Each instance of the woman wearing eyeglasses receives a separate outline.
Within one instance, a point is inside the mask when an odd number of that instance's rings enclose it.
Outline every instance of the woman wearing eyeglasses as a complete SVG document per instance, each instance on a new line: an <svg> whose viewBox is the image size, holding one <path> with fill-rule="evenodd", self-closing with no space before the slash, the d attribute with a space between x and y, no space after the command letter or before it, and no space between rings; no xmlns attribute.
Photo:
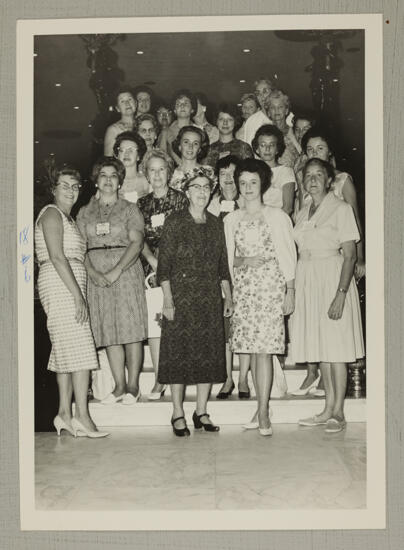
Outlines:
<svg viewBox="0 0 404 550"><path fill-rule="evenodd" d="M144 275L139 256L143 247L144 233L144 222L137 205L119 197L118 191L125 178L125 168L121 161L112 157L102 157L93 167L92 179L98 189L99 197L93 197L88 204L79 211L77 222L81 232L87 242L87 250L86 265L89 276L88 295L91 322L95 341L97 348L105 347L115 384L115 390L102 401L105 405L121 402L126 405L133 405L139 399L139 376L142 363L142 341L147 338L147 310L144 287ZM128 378L126 383L125 376L125 363L128 369Z"/></svg>
<svg viewBox="0 0 404 550"><path fill-rule="evenodd" d="M83 263L86 249L85 243L70 213L78 198L81 178L77 170L69 167L65 167L55 172L51 182L51 190L55 202L44 207L39 214L35 224L35 251L39 264L38 289L41 303L47 316L47 325L52 346L47 369L56 373L59 395L59 405L58 414L53 420L58 436L63 429L76 436L103 437L108 433L98 431L89 414L87 402L90 370L98 369L97 357L88 316L86 297L87 274ZM74 393L76 415L72 418L72 399Z"/></svg>
<svg viewBox="0 0 404 550"><path fill-rule="evenodd" d="M185 385L197 385L196 407L193 417L194 428L212 432L220 430L210 420L207 410L207 403L212 384L226 381L225 345L223 316L230 316L233 310L226 247L222 220L206 211L214 184L211 173L203 167L199 167L184 175L183 189L189 201L188 207L169 216L165 222L160 242L157 272L158 281L163 290L164 297L158 380L162 384L170 384L173 406L172 427L176 436L190 436L184 415L183 401ZM223 304L222 289L225 297Z"/></svg>

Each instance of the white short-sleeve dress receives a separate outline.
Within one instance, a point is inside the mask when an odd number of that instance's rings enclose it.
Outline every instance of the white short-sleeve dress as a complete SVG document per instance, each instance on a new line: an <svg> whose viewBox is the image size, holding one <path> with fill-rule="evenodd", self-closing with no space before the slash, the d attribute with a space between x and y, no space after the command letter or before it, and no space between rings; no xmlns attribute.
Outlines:
<svg viewBox="0 0 404 550"><path fill-rule="evenodd" d="M296 289L295 310L291 317L291 356L295 362L353 362L364 356L364 346L358 292L353 278L347 291L344 309L341 319L333 320L328 317L328 310L337 292L343 261L341 246L346 241L359 241L359 234L352 207L338 198L330 191L312 217L308 220L310 204L305 205L298 214L293 232L298 247L299 257L297 265L295 285Z"/></svg>

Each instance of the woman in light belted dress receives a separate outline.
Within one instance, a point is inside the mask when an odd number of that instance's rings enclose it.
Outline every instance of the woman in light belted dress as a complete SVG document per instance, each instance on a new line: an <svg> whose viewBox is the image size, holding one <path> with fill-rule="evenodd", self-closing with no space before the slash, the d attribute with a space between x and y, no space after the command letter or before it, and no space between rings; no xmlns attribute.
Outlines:
<svg viewBox="0 0 404 550"><path fill-rule="evenodd" d="M333 166L320 159L312 158L307 162L303 174L304 189L312 198L298 214L294 231L294 237L298 247L299 257L296 273L296 295L295 310L291 319L291 355L296 362L319 363L325 390L325 408L320 414L298 421L303 426L325 425L326 432L340 432L346 425L343 408L347 382L347 364L364 356L364 350L358 292L352 279L356 260L356 243L360 238L352 207L329 191L334 177Z"/></svg>
<svg viewBox="0 0 404 550"><path fill-rule="evenodd" d="M98 431L89 414L87 400L90 370L98 369L97 355L88 316L86 297L87 274L83 263L86 249L85 243L70 213L79 196L80 174L74 168L64 167L52 175L51 190L54 196L54 203L44 207L39 214L35 224L35 251L39 264L38 289L41 303L47 316L47 326L52 346L48 365L48 369L56 373L59 395L59 411L53 422L58 434L65 430L75 435L85 435L89 437L102 437L109 434ZM73 393L75 400L75 416L72 418L72 401Z"/></svg>
<svg viewBox="0 0 404 550"><path fill-rule="evenodd" d="M139 257L143 246L144 232L143 218L136 204L129 202L118 196L118 190L124 181L125 169L121 161L112 157L102 157L93 167L92 178L98 188L99 198L93 197L88 204L80 209L77 219L78 226L88 245L86 264L89 276L88 295L91 320L95 342L98 348L105 347L115 383L115 389L102 401L106 404L111 404L121 401L127 405L135 404L139 397L139 377L143 354L142 341L147 338L147 309L145 295L143 270ZM125 363L128 369L128 381L125 380Z"/></svg>

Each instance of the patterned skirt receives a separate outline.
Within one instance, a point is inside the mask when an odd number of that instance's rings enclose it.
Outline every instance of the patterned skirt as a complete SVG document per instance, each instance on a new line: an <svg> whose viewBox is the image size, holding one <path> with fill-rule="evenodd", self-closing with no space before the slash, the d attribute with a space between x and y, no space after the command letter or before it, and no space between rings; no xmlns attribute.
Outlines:
<svg viewBox="0 0 404 550"><path fill-rule="evenodd" d="M138 342L146 339L148 335L147 328L148 324L147 307L145 295L145 286L143 269L139 258L134 264L123 272L117 281L108 287L100 287L93 284L89 277L88 284L88 298L92 330L97 347L101 347ZM122 249L112 249L108 250L97 250L89 251L89 256L94 268L102 273L106 273L116 265L123 253Z"/></svg>
<svg viewBox="0 0 404 550"><path fill-rule="evenodd" d="M63 282L51 262L47 261L40 268L38 279L38 290L41 303L47 316L47 326L52 346L48 364L48 369L57 373L68 373L86 370L93 370L99 368L96 350L89 321L81 325L75 319L75 303L72 295ZM87 274L83 263L77 260L70 260L70 265L77 282L84 296L86 295L86 288Z"/></svg>

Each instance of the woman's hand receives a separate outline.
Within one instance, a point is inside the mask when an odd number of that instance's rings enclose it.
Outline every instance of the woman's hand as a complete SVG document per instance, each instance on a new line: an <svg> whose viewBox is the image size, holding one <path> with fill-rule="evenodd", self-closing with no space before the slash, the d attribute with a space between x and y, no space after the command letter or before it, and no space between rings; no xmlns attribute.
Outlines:
<svg viewBox="0 0 404 550"><path fill-rule="evenodd" d="M265 262L266 264L266 260L263 256L259 255L255 255L257 256L248 257L244 257L243 260L243 265L247 265L251 267L257 268L263 266Z"/></svg>
<svg viewBox="0 0 404 550"><path fill-rule="evenodd" d="M232 298L225 298L224 301L224 314L223 312L224 317L228 317L232 316L234 310Z"/></svg>
<svg viewBox="0 0 404 550"><path fill-rule="evenodd" d="M283 313L285 316L289 315L294 311L295 303L295 290L292 288L287 288L286 293L284 299L283 308Z"/></svg>
<svg viewBox="0 0 404 550"><path fill-rule="evenodd" d="M116 282L119 278L122 273L122 269L116 266L113 269L108 272L104 274L104 276L109 283L110 284L112 284Z"/></svg>
<svg viewBox="0 0 404 550"><path fill-rule="evenodd" d="M339 320L342 316L345 302L346 294L346 293L338 291L335 297L332 302L328 311L328 317L333 320Z"/></svg>
<svg viewBox="0 0 404 550"><path fill-rule="evenodd" d="M174 320L175 309L174 304L172 300L164 300L162 313L164 317L166 317L167 320L172 321Z"/></svg>
<svg viewBox="0 0 404 550"><path fill-rule="evenodd" d="M88 321L88 311L87 304L85 300L82 295L79 295L75 300L75 320L80 324L82 324Z"/></svg>
<svg viewBox="0 0 404 550"><path fill-rule="evenodd" d="M91 280L96 286L105 287L109 286L110 284L109 280L106 278L104 274L95 270L92 270L88 272L88 273Z"/></svg>
<svg viewBox="0 0 404 550"><path fill-rule="evenodd" d="M364 261L358 259L356 264L355 266L355 270L354 272L356 280L358 281L363 277L366 275L366 266Z"/></svg>

